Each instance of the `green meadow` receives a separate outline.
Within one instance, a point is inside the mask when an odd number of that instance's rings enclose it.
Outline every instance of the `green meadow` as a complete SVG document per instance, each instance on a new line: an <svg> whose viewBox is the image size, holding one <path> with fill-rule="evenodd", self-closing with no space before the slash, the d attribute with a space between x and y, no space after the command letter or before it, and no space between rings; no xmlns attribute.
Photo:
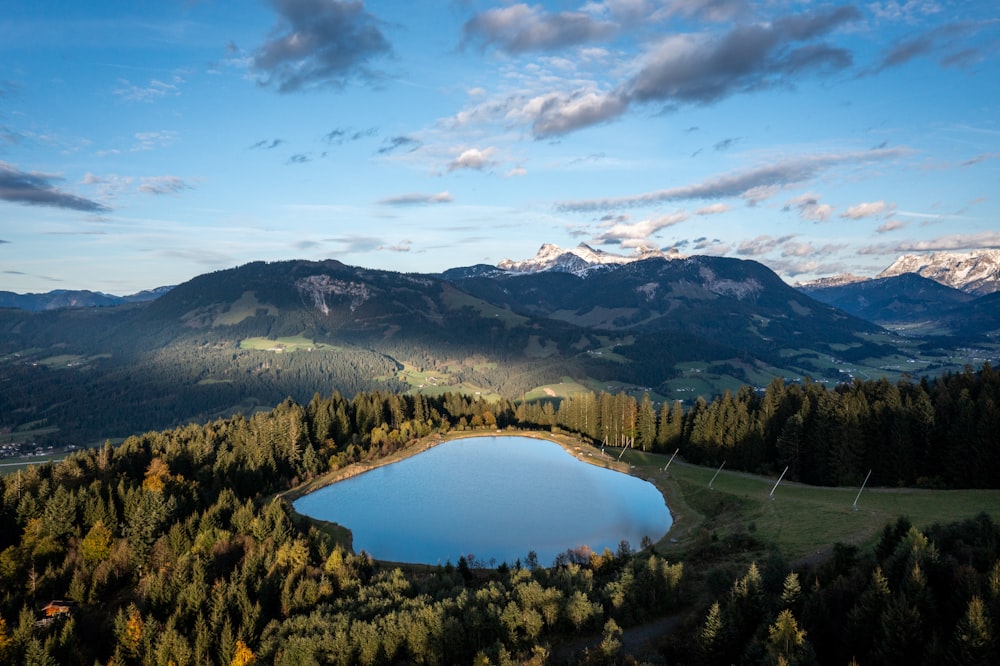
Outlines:
<svg viewBox="0 0 1000 666"><path fill-rule="evenodd" d="M709 483L718 470L674 461L664 473L669 456L629 450L621 458L634 467L631 472L655 483L663 491L677 523L663 545L667 548L683 548L706 530L720 537L745 531L763 542L776 544L788 558L802 558L829 551L835 543L865 546L873 544L886 524L904 515L920 529L936 523L961 520L985 512L995 520L1000 519L1000 490L937 490L865 487L854 507L860 488L835 488L811 486L783 481L775 488L778 479L722 469L709 488Z"/></svg>
<svg viewBox="0 0 1000 666"><path fill-rule="evenodd" d="M336 351L339 347L314 341L301 336L295 336L281 337L273 339L265 337L252 337L241 340L239 344L240 349L280 352L311 351L317 350Z"/></svg>

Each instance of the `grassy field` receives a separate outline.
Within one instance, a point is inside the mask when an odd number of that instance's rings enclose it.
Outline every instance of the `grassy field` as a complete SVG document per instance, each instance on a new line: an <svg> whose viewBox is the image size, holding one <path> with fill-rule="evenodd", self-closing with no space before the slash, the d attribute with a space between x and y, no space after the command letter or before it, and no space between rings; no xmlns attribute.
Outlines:
<svg viewBox="0 0 1000 666"><path fill-rule="evenodd" d="M558 398L563 399L575 394L588 392L590 389L567 376L564 376L559 383L546 385L537 387L528 392L524 395L524 399L528 401L550 398Z"/></svg>
<svg viewBox="0 0 1000 666"><path fill-rule="evenodd" d="M832 488L808 486L783 481L769 498L776 479L723 470L709 489L708 484L717 470L674 461L666 473L660 471L670 457L628 450L622 458L636 467L631 471L654 482L665 491L670 507L683 519L671 536L680 548L704 527L722 536L743 530L764 541L777 544L788 558L801 558L827 551L837 542L862 546L873 545L884 525L905 515L918 527L964 519L985 511L995 520L1000 519L1000 490L953 490L941 491L889 488L865 488L855 510L852 506L860 488Z"/></svg>
<svg viewBox="0 0 1000 666"><path fill-rule="evenodd" d="M232 304L226 312L220 313L215 317L212 323L213 326L229 326L237 324L245 319L256 315L259 309L265 309L268 315L278 316L281 312L272 305L262 303L258 301L254 292L247 291L243 294L240 299L232 303Z"/></svg>
<svg viewBox="0 0 1000 666"><path fill-rule="evenodd" d="M279 352L312 351L316 350L331 351L337 351L339 347L313 341L302 336L291 336L272 339L261 337L254 337L241 340L239 344L240 349L259 350Z"/></svg>
<svg viewBox="0 0 1000 666"><path fill-rule="evenodd" d="M499 400L501 396L488 388L471 383L459 380L457 375L465 364L469 367L488 367L495 364L485 363L478 365L470 359L466 364L457 362L443 369L421 370L410 364L404 363L403 368L394 376L398 380L406 383L411 387L409 393L419 393L430 396L439 395L450 392L471 395L492 402Z"/></svg>
<svg viewBox="0 0 1000 666"><path fill-rule="evenodd" d="M528 318L514 313L509 310L495 306L461 291L445 283L442 287L442 301L450 308L456 310L466 307L470 307L484 317L492 317L504 323L505 327L512 327L526 322Z"/></svg>

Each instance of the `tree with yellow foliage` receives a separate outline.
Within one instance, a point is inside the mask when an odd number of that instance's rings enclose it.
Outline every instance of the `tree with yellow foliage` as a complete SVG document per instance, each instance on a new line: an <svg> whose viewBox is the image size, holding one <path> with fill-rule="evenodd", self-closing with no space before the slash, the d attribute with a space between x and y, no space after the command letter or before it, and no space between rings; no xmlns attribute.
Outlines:
<svg viewBox="0 0 1000 666"><path fill-rule="evenodd" d="M12 639L8 632L6 621L1 615L0 618L0 661L6 662L12 641Z"/></svg>
<svg viewBox="0 0 1000 666"><path fill-rule="evenodd" d="M152 459L147 469L143 483L143 487L148 490L155 492L163 492L166 483L172 479L168 464L162 458L157 456Z"/></svg>
<svg viewBox="0 0 1000 666"><path fill-rule="evenodd" d="M230 663L230 666L250 666L256 662L256 657L251 649L241 639L237 639L233 657Z"/></svg>
<svg viewBox="0 0 1000 666"><path fill-rule="evenodd" d="M138 608L134 603L129 605L127 609L119 612L115 620L115 630L118 640L116 654L127 660L139 659L144 635L144 621Z"/></svg>
<svg viewBox="0 0 1000 666"><path fill-rule="evenodd" d="M87 562L96 563L102 562L110 556L113 540L113 536L110 530L104 525L103 521L98 520L93 526L81 543L81 552L84 558Z"/></svg>
<svg viewBox="0 0 1000 666"><path fill-rule="evenodd" d="M805 641L806 631L799 628L798 622L790 610L786 609L779 613L774 624L769 627L769 640L768 651L775 663L800 664L806 650L806 645Z"/></svg>

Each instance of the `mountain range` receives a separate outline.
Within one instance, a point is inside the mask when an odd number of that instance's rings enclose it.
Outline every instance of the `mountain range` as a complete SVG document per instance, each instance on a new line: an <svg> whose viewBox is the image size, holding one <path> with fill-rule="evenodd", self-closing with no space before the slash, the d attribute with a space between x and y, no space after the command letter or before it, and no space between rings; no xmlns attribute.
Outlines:
<svg viewBox="0 0 1000 666"><path fill-rule="evenodd" d="M19 294L7 291L0 291L0 308L11 308L32 311L40 311L64 308L97 307L105 307L138 302L146 302L154 300L171 289L170 285L150 290L146 290L127 296L119 296L85 290L55 290L44 293Z"/></svg>
<svg viewBox="0 0 1000 666"><path fill-rule="evenodd" d="M649 392L654 400L690 399L768 383L775 377L833 382L861 378L937 372L996 357L997 294L976 297L909 274L840 287L864 290L853 294L822 291L792 288L767 267L755 261L706 256L681 257L643 249L627 259L581 246L569 251L545 245L533 261L453 268L441 274L408 274L352 267L333 260L258 262L202 275L168 290L154 300L99 307L33 311L0 310L0 431L82 442L272 406L289 396L305 404L312 395L379 390L556 398L580 390ZM948 312L965 312L935 331L915 314L919 309L929 318ZM889 312L894 323L916 327L903 336L876 323Z"/></svg>
<svg viewBox="0 0 1000 666"><path fill-rule="evenodd" d="M976 295L984 295L1000 291L1000 250L978 250L965 253L936 252L929 255L903 255L876 277L883 278L910 273L914 273L951 287Z"/></svg>
<svg viewBox="0 0 1000 666"><path fill-rule="evenodd" d="M973 295L983 295L1000 291L1000 250L983 249L964 253L938 252L927 255L902 255L874 278L850 274L832 275L792 285L806 293L815 294L828 287L835 287L913 273ZM564 272L582 276L592 271L654 258L665 259L685 259L674 248L667 252L646 246L637 247L631 255L621 255L592 248L584 242L573 248L567 249L551 244L542 244L535 257L525 260L504 259L495 266L483 264L446 270L440 277L495 276L510 273ZM38 311L70 307L100 307L153 300L170 290L172 286L164 286L126 296L120 296L84 290L58 290L36 294L19 294L0 290L0 307Z"/></svg>

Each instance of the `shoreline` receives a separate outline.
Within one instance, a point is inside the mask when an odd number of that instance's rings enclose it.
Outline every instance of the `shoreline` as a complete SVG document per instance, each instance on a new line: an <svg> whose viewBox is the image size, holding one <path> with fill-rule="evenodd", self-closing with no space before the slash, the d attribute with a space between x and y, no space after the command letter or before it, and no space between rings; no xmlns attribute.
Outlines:
<svg viewBox="0 0 1000 666"><path fill-rule="evenodd" d="M532 430L506 429L493 430L450 431L427 436L387 456L371 461L353 463L345 467L328 472L277 495L281 499L287 502L293 517L341 533L341 539L345 537L353 553L353 534L349 528L341 524L314 518L297 512L294 507L294 502L304 496L328 486L360 475L372 470L401 461L425 452L447 441L476 437L525 437L547 441L557 444L579 461L633 476L652 484L661 495L671 517L671 525L661 538L654 543L654 547L670 545L670 536L677 526L680 516L678 512L668 501L673 496L676 502L676 490L666 488L662 480L651 478L645 475L633 473L633 466L626 462L613 459L598 448L569 433ZM408 563L385 563L397 566L412 566Z"/></svg>

